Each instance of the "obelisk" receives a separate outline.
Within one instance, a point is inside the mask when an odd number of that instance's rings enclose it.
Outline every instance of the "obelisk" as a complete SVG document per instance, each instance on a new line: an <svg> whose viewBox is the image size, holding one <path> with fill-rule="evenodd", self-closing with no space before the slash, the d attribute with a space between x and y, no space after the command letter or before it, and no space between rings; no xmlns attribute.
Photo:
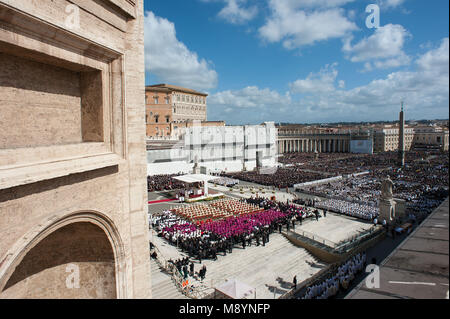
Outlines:
<svg viewBox="0 0 450 319"><path fill-rule="evenodd" d="M405 155L404 150L405 152L404 141L404 127L405 125L404 118L403 103L402 101L401 109L399 117L399 135L398 154L398 166L403 167L405 163Z"/></svg>

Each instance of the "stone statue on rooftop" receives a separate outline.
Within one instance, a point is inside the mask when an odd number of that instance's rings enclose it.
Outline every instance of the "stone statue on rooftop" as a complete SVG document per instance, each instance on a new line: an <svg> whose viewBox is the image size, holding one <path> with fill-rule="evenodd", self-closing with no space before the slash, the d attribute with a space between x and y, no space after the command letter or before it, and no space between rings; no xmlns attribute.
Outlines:
<svg viewBox="0 0 450 319"><path fill-rule="evenodd" d="M381 192L381 197L382 199L386 199L388 200L393 198L393 183L389 176L388 176L382 181Z"/></svg>

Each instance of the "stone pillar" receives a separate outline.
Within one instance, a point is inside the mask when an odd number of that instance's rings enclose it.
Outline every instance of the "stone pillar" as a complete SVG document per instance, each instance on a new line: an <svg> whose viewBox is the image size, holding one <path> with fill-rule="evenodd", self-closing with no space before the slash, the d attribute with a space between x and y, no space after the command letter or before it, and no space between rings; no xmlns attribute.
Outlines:
<svg viewBox="0 0 450 319"><path fill-rule="evenodd" d="M386 219L387 224L393 224L395 220L396 216L395 217L396 201L393 199L380 199L379 204L379 221L381 222Z"/></svg>

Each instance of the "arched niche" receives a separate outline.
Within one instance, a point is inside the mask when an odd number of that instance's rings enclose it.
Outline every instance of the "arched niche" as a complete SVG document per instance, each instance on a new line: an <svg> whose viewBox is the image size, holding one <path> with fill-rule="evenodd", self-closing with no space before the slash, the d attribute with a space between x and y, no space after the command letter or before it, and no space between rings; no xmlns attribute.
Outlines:
<svg viewBox="0 0 450 319"><path fill-rule="evenodd" d="M27 242L27 235L15 245L16 253L2 269L0 283L0 298L102 298L106 299L119 298L125 298L125 264L122 244L117 231L111 221L106 217L100 214L92 212L90 213L76 213L53 222L42 230L36 232L32 239Z"/></svg>

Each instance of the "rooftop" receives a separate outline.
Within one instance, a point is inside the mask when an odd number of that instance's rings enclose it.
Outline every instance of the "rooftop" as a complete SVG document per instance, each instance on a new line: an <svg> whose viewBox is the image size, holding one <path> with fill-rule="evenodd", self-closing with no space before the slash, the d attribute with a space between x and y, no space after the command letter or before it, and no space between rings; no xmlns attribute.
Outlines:
<svg viewBox="0 0 450 319"><path fill-rule="evenodd" d="M146 91L170 92L174 91L179 92L194 94L205 96L208 96L208 94L196 91L195 90L182 87L168 84L154 84L156 85L152 85L146 86Z"/></svg>
<svg viewBox="0 0 450 319"><path fill-rule="evenodd" d="M448 211L449 199L447 198L400 246L380 264L380 288L367 288L364 280L345 298L352 299L441 299L448 298L449 272L449 220Z"/></svg>

